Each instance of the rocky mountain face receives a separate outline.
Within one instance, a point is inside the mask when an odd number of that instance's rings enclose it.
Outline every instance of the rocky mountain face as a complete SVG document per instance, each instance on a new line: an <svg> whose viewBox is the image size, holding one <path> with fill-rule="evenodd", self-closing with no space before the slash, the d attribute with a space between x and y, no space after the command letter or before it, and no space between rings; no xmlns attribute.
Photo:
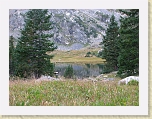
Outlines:
<svg viewBox="0 0 152 119"><path fill-rule="evenodd" d="M103 9L49 9L49 14L53 15L52 16L50 20L52 22L53 28L50 32L54 34L54 37L50 40L54 41L57 46L58 46L58 50L75 50L80 49L88 45L95 46L99 46L99 44L102 40L104 34L105 36L105 31L110 20L111 15L114 14L115 18L119 23L120 16L122 16L117 10ZM24 20L22 15L23 15L29 10L25 9L11 9L9 12L9 33L10 37L11 35L15 37L17 39L20 35L20 31L24 26Z"/></svg>

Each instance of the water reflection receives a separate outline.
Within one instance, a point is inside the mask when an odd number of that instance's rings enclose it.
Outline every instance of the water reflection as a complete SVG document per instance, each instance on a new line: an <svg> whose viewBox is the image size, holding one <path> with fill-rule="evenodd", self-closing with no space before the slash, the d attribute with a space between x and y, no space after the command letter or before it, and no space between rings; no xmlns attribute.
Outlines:
<svg viewBox="0 0 152 119"><path fill-rule="evenodd" d="M59 76L64 76L64 73L66 69L68 66L68 65L72 65L74 72L75 77L81 79L89 77L95 77L101 74L103 71L104 64L84 64L68 63L56 63L55 66L55 71L59 72Z"/></svg>

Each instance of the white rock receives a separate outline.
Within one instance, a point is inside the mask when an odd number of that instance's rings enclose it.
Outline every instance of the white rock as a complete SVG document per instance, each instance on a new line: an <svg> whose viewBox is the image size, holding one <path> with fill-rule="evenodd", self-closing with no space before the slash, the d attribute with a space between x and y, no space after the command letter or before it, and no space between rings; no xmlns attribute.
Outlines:
<svg viewBox="0 0 152 119"><path fill-rule="evenodd" d="M92 82L94 82L94 83L98 81L95 79L93 79Z"/></svg>
<svg viewBox="0 0 152 119"><path fill-rule="evenodd" d="M50 79L52 77L49 76L46 78Z"/></svg>
<svg viewBox="0 0 152 119"><path fill-rule="evenodd" d="M103 78L103 74L100 74L100 75L95 78Z"/></svg>
<svg viewBox="0 0 152 119"><path fill-rule="evenodd" d="M119 85L122 83L128 84L129 81L134 80L138 81L139 83L139 77L137 76L130 76L128 77L127 77L123 79L118 82Z"/></svg>
<svg viewBox="0 0 152 119"><path fill-rule="evenodd" d="M105 75L104 74L103 78L107 78L109 76Z"/></svg>

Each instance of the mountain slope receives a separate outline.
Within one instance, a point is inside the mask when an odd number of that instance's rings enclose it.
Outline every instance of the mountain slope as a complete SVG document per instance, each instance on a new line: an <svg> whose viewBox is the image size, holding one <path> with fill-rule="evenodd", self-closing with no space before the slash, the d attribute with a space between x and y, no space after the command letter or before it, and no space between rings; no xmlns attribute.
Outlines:
<svg viewBox="0 0 152 119"><path fill-rule="evenodd" d="M103 35L105 35L105 30L107 29L107 25L112 14L114 14L116 18L117 21L119 21L121 14L116 10L96 9L48 9L50 15L51 13L52 17L50 20L52 22L53 28L54 29L49 32L54 34L54 36L51 40L57 44L59 50L75 50L80 49L87 45L93 45L98 46L101 41L102 41ZM11 9L9 12L9 28L10 26L9 33L10 37L11 35L15 37L17 39L20 35L20 31L24 26L24 20L23 15L29 10L23 9Z"/></svg>

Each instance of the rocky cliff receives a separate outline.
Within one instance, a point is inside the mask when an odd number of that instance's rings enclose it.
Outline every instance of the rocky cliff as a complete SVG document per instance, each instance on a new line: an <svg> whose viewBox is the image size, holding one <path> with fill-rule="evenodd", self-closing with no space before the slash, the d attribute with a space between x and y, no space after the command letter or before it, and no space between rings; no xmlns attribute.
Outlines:
<svg viewBox="0 0 152 119"><path fill-rule="evenodd" d="M119 22L120 17L121 15L117 10L103 9L49 9L49 14L53 15L52 16L50 20L52 22L53 28L54 29L50 31L54 34L54 37L50 40L53 40L56 44L58 46L58 50L76 50L84 47L88 45L94 46L98 46L101 41L102 41L103 35L105 35L105 31L109 22L111 15L114 14L117 21ZM9 35L13 36L17 39L20 35L20 29L24 27L24 20L22 15L23 15L29 10L25 9L10 9L9 14Z"/></svg>

